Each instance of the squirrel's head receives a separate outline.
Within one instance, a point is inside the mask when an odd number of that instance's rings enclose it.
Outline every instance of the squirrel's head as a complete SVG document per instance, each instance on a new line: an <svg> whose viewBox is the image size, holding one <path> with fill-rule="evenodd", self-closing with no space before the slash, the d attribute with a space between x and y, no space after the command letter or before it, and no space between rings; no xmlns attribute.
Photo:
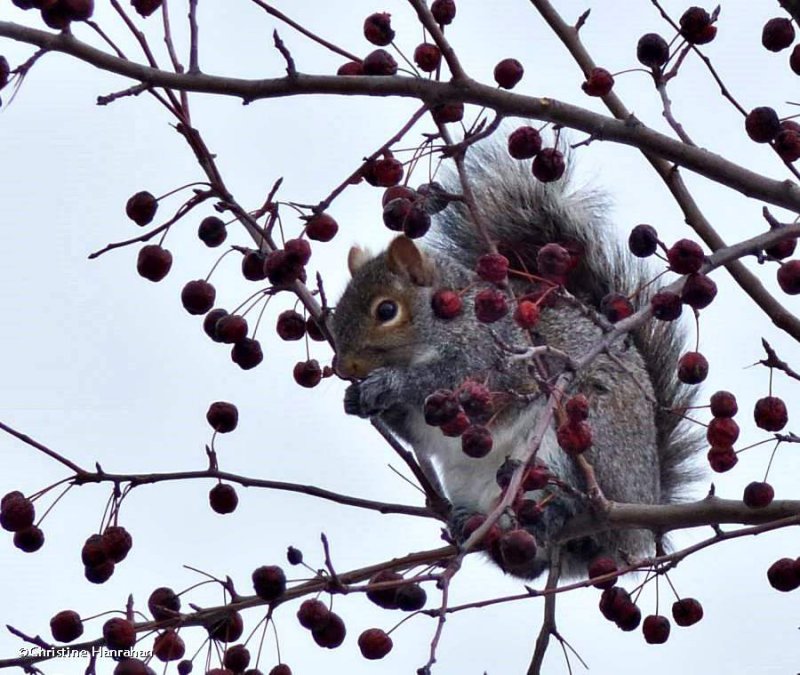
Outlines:
<svg viewBox="0 0 800 675"><path fill-rule="evenodd" d="M364 378L374 369L384 366L409 365L421 358L420 350L426 350L415 328L416 315L428 308L426 290L433 286L435 278L435 265L428 255L404 235L393 240L386 251L374 257L360 247L352 247L348 257L348 265L352 277L334 312L332 326L337 349L336 370L343 377Z"/></svg>

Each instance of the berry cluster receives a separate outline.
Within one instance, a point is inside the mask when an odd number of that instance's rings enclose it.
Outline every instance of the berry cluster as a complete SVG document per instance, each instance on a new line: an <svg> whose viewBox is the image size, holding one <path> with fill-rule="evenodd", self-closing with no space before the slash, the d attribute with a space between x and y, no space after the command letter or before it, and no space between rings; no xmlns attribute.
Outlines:
<svg viewBox="0 0 800 675"><path fill-rule="evenodd" d="M483 458L491 452L493 441L488 425L491 419L493 411L492 394L486 385L473 380L467 380L455 391L442 389L432 393L425 399L423 410L425 420L429 425L439 427L444 435L450 437L461 437L463 452L470 457Z"/></svg>
<svg viewBox="0 0 800 675"><path fill-rule="evenodd" d="M7 531L14 533L13 542L16 547L25 552L34 552L40 549L44 543L44 533L38 526L34 525L35 517L35 508L32 500L27 498L19 491L13 491L4 495L0 501L0 526Z"/></svg>

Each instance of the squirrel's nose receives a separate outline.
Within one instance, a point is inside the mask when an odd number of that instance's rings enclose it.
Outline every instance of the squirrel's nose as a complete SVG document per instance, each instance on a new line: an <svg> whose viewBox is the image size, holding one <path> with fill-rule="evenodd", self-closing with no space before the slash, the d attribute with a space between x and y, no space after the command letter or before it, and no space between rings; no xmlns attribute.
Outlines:
<svg viewBox="0 0 800 675"><path fill-rule="evenodd" d="M360 379L364 377L368 374L364 363L355 356L346 356L336 355L333 360L333 367L336 373L341 377L347 379L355 378Z"/></svg>

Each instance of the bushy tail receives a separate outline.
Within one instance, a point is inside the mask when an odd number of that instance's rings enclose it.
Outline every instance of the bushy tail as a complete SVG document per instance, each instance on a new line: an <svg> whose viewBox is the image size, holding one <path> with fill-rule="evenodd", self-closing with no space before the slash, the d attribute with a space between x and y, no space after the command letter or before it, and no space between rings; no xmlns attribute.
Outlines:
<svg viewBox="0 0 800 675"><path fill-rule="evenodd" d="M563 243L582 251L581 263L569 276L566 289L596 310L605 294L614 291L632 294L650 277L646 266L620 245L607 219L609 200L603 192L585 188L575 189L569 169L562 179L553 183L543 183L532 178L530 163L513 160L499 145L486 144L470 150L467 167L476 202L485 223L500 252L508 257L512 266L535 272L539 247L551 242ZM676 379L676 363L684 348L685 334L676 322L650 321L632 333L632 338L643 358L651 379L658 406L656 422L660 460L662 504L679 500L700 474L691 461L696 455L701 442L675 412L692 405L696 391ZM462 203L455 202L439 214L428 244L473 269L477 258L487 250ZM650 294L639 292L638 302L647 302ZM458 193L461 189L451 180L448 190Z"/></svg>

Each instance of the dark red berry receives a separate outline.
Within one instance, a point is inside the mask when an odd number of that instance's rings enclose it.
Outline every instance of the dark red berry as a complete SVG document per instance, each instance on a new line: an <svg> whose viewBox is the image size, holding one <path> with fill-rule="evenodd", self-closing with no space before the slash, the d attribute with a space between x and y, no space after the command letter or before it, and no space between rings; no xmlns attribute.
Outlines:
<svg viewBox="0 0 800 675"><path fill-rule="evenodd" d="M738 405L734 395L728 391L720 390L711 396L710 401L710 409L712 416L720 418L727 418L734 417L738 411Z"/></svg>
<svg viewBox="0 0 800 675"><path fill-rule="evenodd" d="M64 6L60 3L44 6L41 12L41 17L47 26L56 30L63 30L69 27L70 21Z"/></svg>
<svg viewBox="0 0 800 675"><path fill-rule="evenodd" d="M305 232L308 238L315 241L328 242L335 236L338 231L338 224L331 216L326 213L319 213L311 217L307 222Z"/></svg>
<svg viewBox="0 0 800 675"><path fill-rule="evenodd" d="M625 295L621 293L612 292L602 298L600 304L600 311L611 323L615 323L632 315L635 310L629 298Z"/></svg>
<svg viewBox="0 0 800 675"><path fill-rule="evenodd" d="M158 621L174 618L178 615L181 607L181 602L179 597L171 588L165 587L159 587L152 592L147 600L148 608L154 619Z"/></svg>
<svg viewBox="0 0 800 675"><path fill-rule="evenodd" d="M756 402L754 410L754 417L756 425L760 428L772 432L777 432L784 428L788 422L788 414L785 404L782 399L773 396L769 396L760 399Z"/></svg>
<svg viewBox="0 0 800 675"><path fill-rule="evenodd" d="M305 361L301 361L295 364L293 371L293 377L297 384L306 388L313 388L322 380L322 370L316 358Z"/></svg>
<svg viewBox="0 0 800 675"><path fill-rule="evenodd" d="M400 183L403 177L404 171L402 163L390 154L384 157L375 161L372 167L372 175L375 185L379 187L389 187L394 186Z"/></svg>
<svg viewBox="0 0 800 675"><path fill-rule="evenodd" d="M781 130L779 118L775 110L770 107L763 106L755 108L748 113L745 119L745 128L748 135L753 141L760 143L767 143L773 140Z"/></svg>
<svg viewBox="0 0 800 675"><path fill-rule="evenodd" d="M405 611L416 611L423 608L427 601L427 595L424 589L418 584L407 584L397 589L395 598L398 609Z"/></svg>
<svg viewBox="0 0 800 675"><path fill-rule="evenodd" d="M645 640L648 644L662 644L666 642L669 636L671 625L669 621L666 617L659 615L649 615L644 620L642 626L643 633Z"/></svg>
<svg viewBox="0 0 800 675"><path fill-rule="evenodd" d="M800 587L800 575L796 561L790 558L782 558L773 563L769 568L767 572L768 580L771 586L777 590L784 592L789 592Z"/></svg>
<svg viewBox="0 0 800 675"><path fill-rule="evenodd" d="M643 258L652 255L658 249L658 234L653 226L646 224L641 224L634 227L629 236L628 243L629 249L633 255Z"/></svg>
<svg viewBox="0 0 800 675"><path fill-rule="evenodd" d="M520 300L517 304L513 316L513 318L517 325L526 330L532 329L538 322L540 315L540 310L538 305L533 302L526 300Z"/></svg>
<svg viewBox="0 0 800 675"><path fill-rule="evenodd" d="M231 353L231 360L244 370L248 370L253 368L260 364L263 359L263 352L259 341L255 339L245 338L233 346Z"/></svg>
<svg viewBox="0 0 800 675"><path fill-rule="evenodd" d="M317 630L323 627L328 620L330 615L330 610L324 603L317 599L306 599L300 606L297 612L297 616L298 620L303 627L310 630Z"/></svg>
<svg viewBox="0 0 800 675"><path fill-rule="evenodd" d="M160 8L162 4L162 0L131 0L132 5L139 15L145 18L153 14L156 10Z"/></svg>
<svg viewBox="0 0 800 675"><path fill-rule="evenodd" d="M193 665L192 661L184 659L184 660L180 661L177 666L177 670L179 675L190 675L193 669Z"/></svg>
<svg viewBox="0 0 800 675"><path fill-rule="evenodd" d="M789 47L793 43L795 36L795 31L791 20L783 17L779 17L768 20L765 24L762 31L762 45L768 50L774 52L778 52Z"/></svg>
<svg viewBox="0 0 800 675"><path fill-rule="evenodd" d="M532 171L535 178L542 182L553 182L558 180L563 176L566 166L563 153L555 148L544 148L538 152L533 161L532 167Z"/></svg>
<svg viewBox="0 0 800 675"><path fill-rule="evenodd" d="M581 394L578 394L573 396L566 402L565 409L566 414L570 422L578 422L587 420L589 415L589 402L585 395Z"/></svg>
<svg viewBox="0 0 800 675"><path fill-rule="evenodd" d="M431 297L431 305L433 313L440 319L452 319L461 313L462 307L462 303L461 296L453 290L447 289L438 289Z"/></svg>
<svg viewBox="0 0 800 675"><path fill-rule="evenodd" d="M221 308L216 308L206 314L203 321L203 330L210 338L216 342L222 342L216 331L217 322L223 317L228 316L228 312Z"/></svg>
<svg viewBox="0 0 800 675"><path fill-rule="evenodd" d="M507 568L515 568L528 565L533 561L536 555L537 549L536 543L533 535L526 530L518 528L503 533L500 537L497 543L498 547L498 552L501 564Z"/></svg>
<svg viewBox="0 0 800 675"><path fill-rule="evenodd" d="M687 627L699 622L703 617L704 612L701 603L697 600L693 598L683 598L673 603L672 608L672 615L675 622L678 626Z"/></svg>
<svg viewBox="0 0 800 675"><path fill-rule="evenodd" d="M359 635L358 644L360 650L362 654L366 659L373 660L381 659L387 655L393 647L393 643L390 637L383 630L376 628L371 628L364 631Z"/></svg>
<svg viewBox="0 0 800 675"><path fill-rule="evenodd" d="M420 184L416 190L416 194L420 205L428 214L432 215L438 213L447 208L451 201L451 197L443 187L438 183L432 180L432 182Z"/></svg>
<svg viewBox="0 0 800 675"><path fill-rule="evenodd" d="M305 281L305 271L303 266L298 263L296 257L282 249L273 251L267 254L264 266L268 281L274 285L288 285L293 283L298 280Z"/></svg>
<svg viewBox="0 0 800 675"><path fill-rule="evenodd" d="M83 634L84 630L82 622L78 613L72 610L63 610L52 617L50 621L50 627L53 638L57 641L66 643L74 641Z"/></svg>
<svg viewBox="0 0 800 675"><path fill-rule="evenodd" d="M592 434L590 425L584 421L576 422L568 421L557 428L556 436L559 446L567 453L571 455L577 455L589 449L592 444Z"/></svg>
<svg viewBox="0 0 800 675"><path fill-rule="evenodd" d="M704 259L704 254L701 247L694 241L687 239L682 239L675 243L667 252L667 257L670 263L671 269L678 274L689 274L698 272L702 266Z"/></svg>
<svg viewBox="0 0 800 675"><path fill-rule="evenodd" d="M665 321L672 321L676 319L681 315L682 309L681 297L675 293L670 291L660 291L652 296L650 303L653 316L657 319Z"/></svg>
<svg viewBox="0 0 800 675"><path fill-rule="evenodd" d="M708 43L714 39L717 29L712 23L711 17L705 9L698 7L691 7L684 12L680 19L680 31L683 37L690 43L699 45Z"/></svg>
<svg viewBox="0 0 800 675"><path fill-rule="evenodd" d="M218 247L224 242L227 236L227 232L225 224L221 219L215 216L208 216L202 220L198 228L198 238L209 247Z"/></svg>
<svg viewBox="0 0 800 675"><path fill-rule="evenodd" d="M450 390L442 389L434 392L427 397L424 402L423 409L424 416L426 423L432 426L439 426L453 420L458 414L460 410L460 404L454 392Z"/></svg>
<svg viewBox="0 0 800 675"><path fill-rule="evenodd" d="M421 43L415 49L413 56L414 61L419 68L424 72L434 72L439 68L441 61L441 51L435 44L427 43Z"/></svg>
<svg viewBox="0 0 800 675"><path fill-rule="evenodd" d="M234 344L242 340L247 337L248 329L248 324L246 319L240 315L231 315L227 314L218 319L215 325L215 334L219 342L227 344Z"/></svg>
<svg viewBox="0 0 800 675"><path fill-rule="evenodd" d="M622 610L625 606L633 604L629 594L625 589L617 586L613 586L604 590L599 601L599 609L603 616L610 621L616 621Z"/></svg>
<svg viewBox="0 0 800 675"><path fill-rule="evenodd" d="M313 317L309 316L306 320L306 331L309 337L314 341L325 341L326 339L325 335L319 326L317 322Z"/></svg>
<svg viewBox="0 0 800 675"><path fill-rule="evenodd" d="M589 74L586 80L582 85L582 89L587 95L597 97L603 97L610 93L614 84L614 79L610 72L603 68L595 67Z"/></svg>
<svg viewBox="0 0 800 675"><path fill-rule="evenodd" d="M108 620L103 626L102 631L105 642L109 649L114 650L124 650L129 649L136 643L136 632L133 623L123 618L116 617Z"/></svg>
<svg viewBox="0 0 800 675"><path fill-rule="evenodd" d="M170 252L158 245L145 245L139 252L137 260L137 271L139 275L153 282L157 282L163 279L169 273L172 263L172 256Z"/></svg>
<svg viewBox="0 0 800 675"><path fill-rule="evenodd" d="M92 583L97 584L101 584L110 579L113 574L116 565L111 560L107 560L96 565L84 565L84 574L86 579Z"/></svg>
<svg viewBox="0 0 800 675"><path fill-rule="evenodd" d="M96 566L106 562L110 558L106 543L102 536L98 534L93 534L88 537L82 547L81 554L81 559L84 565L89 566Z"/></svg>
<svg viewBox="0 0 800 675"><path fill-rule="evenodd" d="M216 291L213 285L203 279L198 279L186 283L181 292L181 301L183 306L190 314L197 315L206 314L213 306L216 295Z"/></svg>
<svg viewBox="0 0 800 675"><path fill-rule="evenodd" d="M330 612L328 618L324 625L318 629L312 629L312 636L315 642L321 647L332 649L339 647L343 642L346 635L346 628L344 623L340 616L334 612Z"/></svg>
<svg viewBox="0 0 800 675"><path fill-rule="evenodd" d="M24 530L32 526L35 519L35 508L33 502L29 499L25 498L20 492L15 491L6 495L0 509L0 526L7 531L16 532Z"/></svg>
<svg viewBox="0 0 800 675"><path fill-rule="evenodd" d="M477 422L488 420L491 416L493 411L491 390L485 385L474 380L466 380L459 388L457 394L458 400L464 411L472 420Z"/></svg>
<svg viewBox="0 0 800 675"><path fill-rule="evenodd" d="M251 658L249 650L242 644L239 644L228 647L222 659L224 667L229 669L234 673L242 673L246 670Z"/></svg>
<svg viewBox="0 0 800 675"><path fill-rule="evenodd" d="M350 61L340 66L337 71L337 75L342 76L364 75L364 70L363 63L359 61Z"/></svg>
<svg viewBox="0 0 800 675"><path fill-rule="evenodd" d="M592 579L617 572L617 564L611 557L597 557L588 565L588 577ZM603 589L608 589L615 585L617 577L614 576L606 580L591 584L596 588Z"/></svg>
<svg viewBox="0 0 800 675"><path fill-rule="evenodd" d="M547 486L551 477L550 473L546 467L537 465L537 466L528 467L523 477L522 484L523 491L532 491L542 489Z"/></svg>
<svg viewBox="0 0 800 675"><path fill-rule="evenodd" d="M294 566L302 564L303 560L303 556L302 551L290 545L287 549L287 560L290 564Z"/></svg>
<svg viewBox="0 0 800 675"><path fill-rule="evenodd" d="M10 66L7 59L4 56L0 55L0 89L3 89L8 83L10 76Z"/></svg>
<svg viewBox="0 0 800 675"><path fill-rule="evenodd" d="M449 25L454 19L456 12L455 0L434 0L430 7L431 12L438 24L443 25Z"/></svg>
<svg viewBox="0 0 800 675"><path fill-rule="evenodd" d="M457 415L451 420L441 425L440 428L443 434L448 437L460 437L471 424L469 417L463 411L459 411Z"/></svg>
<svg viewBox="0 0 800 675"><path fill-rule="evenodd" d="M707 453L707 459L712 470L718 473L723 473L728 471L734 467L738 462L738 457L734 450L729 446L718 447L713 445Z"/></svg>
<svg viewBox="0 0 800 675"><path fill-rule="evenodd" d="M522 64L517 60L512 58L508 58L501 61L495 66L494 73L494 78L499 87L506 89L512 89L523 78L524 70Z"/></svg>
<svg viewBox="0 0 800 675"><path fill-rule="evenodd" d="M698 384L707 378L709 365L707 360L700 352L687 352L681 356L678 362L677 376L680 381L689 384Z"/></svg>
<svg viewBox="0 0 800 675"><path fill-rule="evenodd" d="M297 238L287 240L284 245L284 249L291 264L299 266L305 266L309 261L312 253L310 244L304 239Z"/></svg>
<svg viewBox="0 0 800 675"><path fill-rule="evenodd" d="M363 32L366 39L371 43L377 46L387 46L392 42L395 36L395 32L391 27L391 15L387 13L374 13L367 17L363 26Z"/></svg>
<svg viewBox="0 0 800 675"><path fill-rule="evenodd" d="M209 503L213 511L219 514L228 514L234 512L238 504L238 497L234 488L231 484L219 483L209 491Z"/></svg>
<svg viewBox="0 0 800 675"><path fill-rule="evenodd" d="M791 69L795 74L800 75L800 44L794 47L790 55L789 64Z"/></svg>
<svg viewBox="0 0 800 675"><path fill-rule="evenodd" d="M387 228L393 231L402 231L407 218L413 204L412 200L405 198L396 198L387 203L384 207L382 216L384 224Z"/></svg>
<svg viewBox="0 0 800 675"><path fill-rule="evenodd" d="M479 514L473 514L466 522L463 527L463 541L468 538L486 521L486 516ZM491 548L499 539L502 533L500 527L495 523L485 533L480 541L484 548Z"/></svg>
<svg viewBox="0 0 800 675"><path fill-rule="evenodd" d="M710 445L721 447L732 447L738 439L740 431L738 425L732 418L726 417L715 417L708 425L706 436Z"/></svg>
<svg viewBox="0 0 800 675"><path fill-rule="evenodd" d="M466 429L461 436L462 444L462 451L468 456L474 458L483 458L491 452L493 441L491 433L488 428L482 425L474 424Z"/></svg>
<svg viewBox="0 0 800 675"><path fill-rule="evenodd" d="M103 544L108 554L108 558L115 563L119 563L126 558L132 547L132 538L130 534L124 527L114 525L106 528L102 535Z"/></svg>
<svg viewBox="0 0 800 675"><path fill-rule="evenodd" d="M206 415L206 419L213 429L219 433L228 433L236 429L238 422L238 409L234 404L222 401L218 401L212 403L209 407Z"/></svg>
<svg viewBox="0 0 800 675"><path fill-rule="evenodd" d="M640 63L650 68L661 68L667 61L669 57L669 46L665 39L656 33L649 33L642 36L637 43L637 58Z"/></svg>
<svg viewBox="0 0 800 675"><path fill-rule="evenodd" d="M464 107L463 103L457 102L442 104L435 106L431 109L431 113L435 122L441 124L454 123L462 120L464 113Z"/></svg>
<svg viewBox="0 0 800 675"><path fill-rule="evenodd" d="M482 290L476 294L474 301L475 316L480 322L487 323L492 323L499 320L508 313L507 295L500 290L491 288Z"/></svg>
<svg viewBox="0 0 800 675"><path fill-rule="evenodd" d="M683 303L688 305L694 309L699 310L708 306L716 296L717 292L717 287L714 281L705 274L697 272L698 273L689 274L681 290L681 299Z"/></svg>
<svg viewBox="0 0 800 675"><path fill-rule="evenodd" d="M274 600L282 595L286 589L286 578L282 569L278 566L273 565L271 566L262 566L253 571L252 576L252 581L255 592L261 599L268 601Z"/></svg>
<svg viewBox="0 0 800 675"><path fill-rule="evenodd" d="M429 212L425 210L423 203L414 203L410 208L403 223L403 231L406 236L413 239L424 236L430 228L431 224L431 217Z"/></svg>
<svg viewBox="0 0 800 675"><path fill-rule="evenodd" d="M244 255L242 262L242 274L247 280L254 281L260 281L266 279L267 275L266 268L266 255L260 251L250 251Z"/></svg>
<svg viewBox="0 0 800 675"><path fill-rule="evenodd" d="M532 158L542 149L542 140L541 135L538 130L530 126L524 126L518 128L508 136L508 152L511 157L519 160Z"/></svg>
<svg viewBox="0 0 800 675"><path fill-rule="evenodd" d="M152 675L155 671L138 658L129 658L125 657L118 661L113 671L113 675Z"/></svg>
<svg viewBox="0 0 800 675"><path fill-rule="evenodd" d="M800 260L794 259L781 264L777 273L777 280L780 287L786 294L793 295L800 294Z"/></svg>
<svg viewBox="0 0 800 675"><path fill-rule="evenodd" d="M778 133L775 139L774 146L780 157L785 161L791 163L800 159L800 131L784 129Z"/></svg>
<svg viewBox="0 0 800 675"><path fill-rule="evenodd" d="M24 552L29 553L36 552L43 546L45 539L43 531L39 527L33 526L14 532L13 541L14 546Z"/></svg>
<svg viewBox="0 0 800 675"><path fill-rule="evenodd" d="M385 588L376 588L368 589L372 586L383 583L400 581L403 579L402 575L396 572L388 570L382 570L375 574L369 581L367 593L367 598L377 605L385 609L395 609L398 607L397 602L397 591L399 587Z"/></svg>
<svg viewBox="0 0 800 675"><path fill-rule="evenodd" d="M244 625L243 620L239 612L234 611L222 617L215 617L206 621L204 625L211 639L228 643L234 642L240 638L243 632Z"/></svg>
<svg viewBox="0 0 800 675"><path fill-rule="evenodd" d="M363 61L363 69L365 75L376 76L390 76L396 74L398 67L397 63L390 53L383 49L377 49L370 53Z"/></svg>
<svg viewBox="0 0 800 675"><path fill-rule="evenodd" d="M291 341L301 340L306 335L306 320L302 315L293 310L286 310L279 315L277 320L276 331L282 340Z"/></svg>
<svg viewBox="0 0 800 675"><path fill-rule="evenodd" d="M509 265L508 259L504 256L498 253L482 254L478 259L476 265L476 273L482 279L489 282L497 284L501 284L507 281Z"/></svg>
<svg viewBox="0 0 800 675"><path fill-rule="evenodd" d="M174 661L182 659L185 653L185 644L183 640L174 629L167 629L155 638L153 646L153 653L160 661L165 662Z"/></svg>
<svg viewBox="0 0 800 675"><path fill-rule="evenodd" d="M403 185L394 185L394 186L387 187L382 196L381 204L384 207L390 202L396 199L405 199L414 202L419 196L415 190Z"/></svg>
<svg viewBox="0 0 800 675"><path fill-rule="evenodd" d="M754 482L749 483L745 488L743 495L743 501L749 508L763 508L769 505L774 500L774 489L768 482Z"/></svg>
<svg viewBox="0 0 800 675"><path fill-rule="evenodd" d="M548 243L540 248L537 254L536 262L538 274L548 280L558 283L563 283L568 273L572 267L572 257L566 248L556 243Z"/></svg>
<svg viewBox="0 0 800 675"><path fill-rule="evenodd" d="M156 213L158 206L158 202L154 196L149 191L140 191L129 198L126 204L126 215L139 226L144 226L150 223L153 219Z"/></svg>

